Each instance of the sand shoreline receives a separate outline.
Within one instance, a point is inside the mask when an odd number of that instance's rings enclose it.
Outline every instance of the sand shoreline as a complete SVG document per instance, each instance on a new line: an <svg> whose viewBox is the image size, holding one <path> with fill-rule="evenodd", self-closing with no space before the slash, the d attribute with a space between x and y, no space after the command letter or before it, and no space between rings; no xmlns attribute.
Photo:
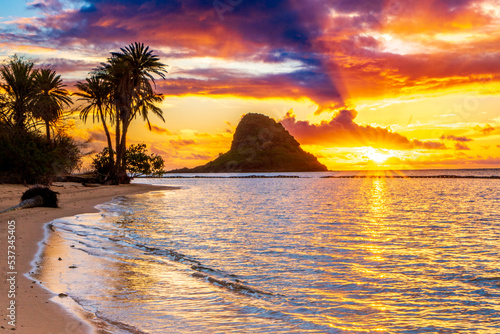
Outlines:
<svg viewBox="0 0 500 334"><path fill-rule="evenodd" d="M160 190L177 189L173 187L162 187L140 184L88 188L76 183L56 183L51 189L60 192L60 208L32 208L0 214L0 265L2 284L0 284L0 333L12 332L13 327L16 333L57 334L81 334L90 332L89 325L74 315L57 303L50 301L55 295L44 288L39 284L25 275L32 269L32 263L39 251L39 244L45 237L44 225L56 219L86 213L98 212L97 205L107 202L117 196L130 195ZM17 204L21 195L27 188L20 185L0 185L0 211ZM9 231L8 224L10 220L15 220L15 254L16 258L15 271L11 270L8 265L8 241ZM11 300L15 300L15 328L10 324L9 309ZM15 299L8 296L12 293L8 279L15 275ZM18 273L10 276L9 272Z"/></svg>

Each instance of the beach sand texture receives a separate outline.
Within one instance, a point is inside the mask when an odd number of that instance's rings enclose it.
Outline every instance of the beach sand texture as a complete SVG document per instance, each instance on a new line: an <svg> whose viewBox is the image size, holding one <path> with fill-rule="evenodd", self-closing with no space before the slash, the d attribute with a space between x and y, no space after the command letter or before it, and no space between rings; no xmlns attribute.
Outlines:
<svg viewBox="0 0 500 334"><path fill-rule="evenodd" d="M27 278L25 274L31 270L31 264L38 250L38 243L44 238L44 224L55 219L78 214L97 212L96 205L110 201L113 197L123 195L130 195L158 190L176 189L167 187L157 187L148 185L136 184L113 186L85 187L77 183L56 183L51 188L59 193L59 208L32 208L0 214L0 267L2 283L0 285L0 333L53 334L70 334L91 333L92 329L89 325L71 314L60 305L49 300L56 296L42 288L39 283ZM16 276L15 300L16 310L15 315L16 327L9 325L10 320L8 308L12 299L8 297L10 287L8 273L12 271L8 267L8 221L15 219L15 248L16 262L15 266ZM29 188L19 185L0 185L0 211L18 204L22 193Z"/></svg>

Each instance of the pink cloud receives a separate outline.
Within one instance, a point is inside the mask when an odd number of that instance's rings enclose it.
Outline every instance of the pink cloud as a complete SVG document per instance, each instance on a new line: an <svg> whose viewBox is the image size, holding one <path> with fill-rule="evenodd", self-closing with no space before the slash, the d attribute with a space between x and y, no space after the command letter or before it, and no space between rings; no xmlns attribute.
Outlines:
<svg viewBox="0 0 500 334"><path fill-rule="evenodd" d="M280 123L302 144L313 144L327 146L350 147L356 147L369 146L377 148L404 149L422 148L425 149L447 149L443 143L430 141L424 142L417 140L411 140L402 135L384 128L359 125L353 121L358 114L355 110L344 110L339 111L330 121L324 121L319 124L312 124L307 121L297 121L294 115L290 111Z"/></svg>

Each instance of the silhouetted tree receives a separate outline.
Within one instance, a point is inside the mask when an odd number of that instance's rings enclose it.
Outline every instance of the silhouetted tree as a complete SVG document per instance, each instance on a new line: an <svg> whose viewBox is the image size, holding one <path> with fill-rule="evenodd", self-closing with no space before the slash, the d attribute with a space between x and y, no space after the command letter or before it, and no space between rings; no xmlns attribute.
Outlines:
<svg viewBox="0 0 500 334"><path fill-rule="evenodd" d="M0 105L4 120L12 125L18 132L26 129L27 120L29 119L33 104L35 92L35 78L38 72L34 68L33 62L22 58L15 55L10 58L9 61L0 68L0 77L1 81L0 86L4 92Z"/></svg>
<svg viewBox="0 0 500 334"><path fill-rule="evenodd" d="M50 126L55 124L61 118L64 106L69 106L72 102L67 93L63 88L62 79L53 70L47 69L36 70L33 62L17 56L11 56L0 68L0 182L27 183L37 183L50 184L56 175L72 171L79 166L81 156L78 143L62 132L50 139ZM41 134L34 119L40 119L45 122L46 136Z"/></svg>
<svg viewBox="0 0 500 334"><path fill-rule="evenodd" d="M45 123L47 139L50 140L50 125L56 123L62 116L65 107L69 107L73 103L63 85L61 77L53 70L48 68L37 70L34 80L35 95L32 107L32 113L34 118L43 120Z"/></svg>
<svg viewBox="0 0 500 334"><path fill-rule="evenodd" d="M93 122L102 122L107 139L110 164L112 167L114 164L114 153L111 136L107 123L107 118L111 123L115 120L114 113L114 108L111 99L112 87L109 82L94 75L84 81L86 82L77 82L76 86L80 91L74 94L81 97L79 100L85 101L86 105L80 110L80 118L85 122L86 122L90 113L91 113Z"/></svg>
<svg viewBox="0 0 500 334"><path fill-rule="evenodd" d="M148 112L152 112L163 120L162 110L154 104L162 101L164 97L154 92L155 80L154 75L165 79L165 64L161 63L158 56L153 54L149 47L141 43L133 43L117 52L113 52L107 63L102 64L95 72L98 77L108 82L112 86L111 102L114 106L115 116L116 156L115 163L111 172L112 177L116 183L127 181L125 154L127 135L130 124L139 114L149 124Z"/></svg>

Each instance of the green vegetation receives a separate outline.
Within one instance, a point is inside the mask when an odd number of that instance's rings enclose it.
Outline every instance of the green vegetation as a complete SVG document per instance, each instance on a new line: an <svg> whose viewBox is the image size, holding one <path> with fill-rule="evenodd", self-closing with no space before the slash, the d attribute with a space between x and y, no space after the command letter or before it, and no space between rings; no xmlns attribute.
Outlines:
<svg viewBox="0 0 500 334"><path fill-rule="evenodd" d="M91 77L82 82L78 82L77 88L81 91L77 93L85 103L85 107L80 112L81 119L86 121L91 113L93 122L102 122L107 139L107 148L96 158L102 162L98 167L98 172L105 177L103 181L115 184L122 183L128 183L130 179L126 171L132 172L132 176L141 173L145 170L138 167L140 172L134 172L136 167L127 161L127 152L134 150L133 146L127 149L127 133L130 125L133 120L140 117L149 124L149 112L153 113L164 121L163 112L156 104L163 100L163 96L156 93L153 88L155 84L155 75L161 78L165 78L165 64L161 63L158 57L146 45L139 43L135 43L123 48L118 52L113 52L108 60L91 73ZM110 130L110 126L114 126L114 144ZM161 157L156 157L157 165Z"/></svg>
<svg viewBox="0 0 500 334"><path fill-rule="evenodd" d="M57 174L70 172L79 166L81 155L77 144L58 127L65 111L73 102L66 90L60 75L50 68L37 69L32 61L13 55L0 67L0 182L29 183L50 183ZM92 72L90 77L76 85L80 92L75 93L83 104L80 111L80 117L85 123L92 115L92 121L102 123L107 140L107 147L94 158L94 166L100 177L101 181L116 184L129 182L130 178L144 174L157 175L163 173L164 160L156 154L146 155L144 144L127 146L127 135L131 122L138 117L149 123L149 114L154 114L164 121L162 110L156 105L163 100L163 96L155 92L155 76L165 79L166 67L149 48L140 43L135 43L111 53L111 57ZM41 134L44 127L45 136Z"/></svg>
<svg viewBox="0 0 500 334"><path fill-rule="evenodd" d="M0 182L32 184L36 183L49 184L57 174L70 172L79 166L81 155L77 143L56 126L63 115L64 107L69 107L72 102L65 90L60 76L50 69L36 69L32 61L16 56L12 56L0 67ZM42 135L40 128L44 124L46 135Z"/></svg>
<svg viewBox="0 0 500 334"><path fill-rule="evenodd" d="M139 144L137 145L131 145L125 152L125 164L127 172L133 177L145 175L160 176L165 173L164 168L164 161L161 156L154 154L148 155L146 152L146 144ZM94 157L92 165L94 169L99 175L99 181L104 182L107 178L113 164L112 156L116 153L111 151L106 147Z"/></svg>

